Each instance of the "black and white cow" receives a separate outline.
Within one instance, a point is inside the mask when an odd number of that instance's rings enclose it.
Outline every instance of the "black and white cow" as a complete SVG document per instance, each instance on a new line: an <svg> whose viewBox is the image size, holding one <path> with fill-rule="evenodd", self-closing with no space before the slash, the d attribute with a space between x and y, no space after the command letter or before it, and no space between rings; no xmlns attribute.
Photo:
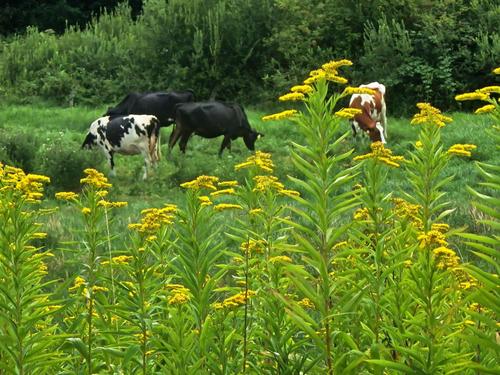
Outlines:
<svg viewBox="0 0 500 375"><path fill-rule="evenodd" d="M179 104L176 107L175 120L175 127L172 133L169 143L169 151L173 148L180 138L179 146L182 152L185 152L188 139L193 133L205 138L214 138L220 136L224 136L219 152L220 157L225 148L230 149L231 141L242 136L247 148L253 151L255 147L255 142L262 134L255 131L251 128L246 115L241 105L234 103L227 103L216 101L209 101L207 102L194 102Z"/></svg>
<svg viewBox="0 0 500 375"><path fill-rule="evenodd" d="M158 141L160 126L159 120L155 116L149 115L131 115L111 118L109 116L101 117L92 123L81 148L91 149L94 145L100 147L103 151L110 165L111 171L111 175L115 176L113 154L118 153L128 155L142 154L145 160L143 179L147 179L148 168L157 163L159 159Z"/></svg>

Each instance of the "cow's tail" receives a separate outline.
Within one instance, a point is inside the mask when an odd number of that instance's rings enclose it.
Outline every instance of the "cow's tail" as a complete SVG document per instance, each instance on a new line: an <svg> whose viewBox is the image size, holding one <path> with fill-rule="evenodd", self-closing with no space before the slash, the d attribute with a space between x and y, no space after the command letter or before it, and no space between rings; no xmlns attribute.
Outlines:
<svg viewBox="0 0 500 375"><path fill-rule="evenodd" d="M161 156L160 147L160 126L159 122L157 118L156 119L155 117L153 122L154 126L150 139L149 144L149 151L151 159L154 163L158 162L159 161Z"/></svg>

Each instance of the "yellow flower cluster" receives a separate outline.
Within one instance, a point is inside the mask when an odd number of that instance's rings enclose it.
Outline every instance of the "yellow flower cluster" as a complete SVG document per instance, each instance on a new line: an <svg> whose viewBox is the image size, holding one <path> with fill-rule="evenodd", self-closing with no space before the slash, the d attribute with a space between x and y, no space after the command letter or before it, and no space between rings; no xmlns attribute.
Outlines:
<svg viewBox="0 0 500 375"><path fill-rule="evenodd" d="M288 93L283 95L278 98L280 102L281 101L300 101L304 99L305 97L305 95L303 93L299 92L291 92L293 93Z"/></svg>
<svg viewBox="0 0 500 375"><path fill-rule="evenodd" d="M277 256L269 258L269 262L273 264L278 263L292 263L292 259L290 257L286 256Z"/></svg>
<svg viewBox="0 0 500 375"><path fill-rule="evenodd" d="M452 269L458 266L460 262L460 258L456 255L455 251L444 246L441 246L433 250L434 259L436 263L436 267L441 270L448 269Z"/></svg>
<svg viewBox="0 0 500 375"><path fill-rule="evenodd" d="M342 66L348 66L352 65L352 61L345 59L341 59L343 60L333 61L323 64L321 68L311 71L308 78L304 80L304 84L309 85L314 83L322 79L330 81L341 84L345 84L348 82L345 78L338 75L338 69Z"/></svg>
<svg viewBox="0 0 500 375"><path fill-rule="evenodd" d="M104 265L109 264L115 264L119 265L128 264L133 258L133 256L122 255L120 256L112 257L111 262L107 261L104 261L100 264Z"/></svg>
<svg viewBox="0 0 500 375"><path fill-rule="evenodd" d="M355 94L362 94L375 95L376 91L372 89L364 87L353 87L349 86L345 88L342 93L341 96L347 96Z"/></svg>
<svg viewBox="0 0 500 375"><path fill-rule="evenodd" d="M108 181L104 174L96 170L91 168L88 168L84 170L84 174L87 176L81 179L80 178L80 183L100 189L104 189L109 188L112 186Z"/></svg>
<svg viewBox="0 0 500 375"><path fill-rule="evenodd" d="M485 101L489 99L489 97L488 93L480 92L479 90L475 90L477 91L470 93L466 93L460 94L455 96L455 100L460 101L467 101L478 100Z"/></svg>
<svg viewBox="0 0 500 375"><path fill-rule="evenodd" d="M483 106L475 110L474 114L482 114L489 113L493 112L496 108L495 105L491 104L490 104Z"/></svg>
<svg viewBox="0 0 500 375"><path fill-rule="evenodd" d="M128 205L128 202L124 201L117 201L113 202L104 200L101 200L97 202L98 206L101 206L107 208L116 208L123 207Z"/></svg>
<svg viewBox="0 0 500 375"><path fill-rule="evenodd" d="M289 110L285 110L281 112L269 115L264 116L262 117L262 121L280 120L288 118L295 116L298 112L297 110L293 109Z"/></svg>
<svg viewBox="0 0 500 375"><path fill-rule="evenodd" d="M243 252L251 254L254 253L264 253L265 248L266 246L266 242L262 240L256 240L250 239L249 241L243 242L240 246L240 248Z"/></svg>
<svg viewBox="0 0 500 375"><path fill-rule="evenodd" d="M159 229L164 225L169 225L173 223L174 215L177 211L177 206L172 204L167 204L162 208L151 208L140 211L143 216L140 223L133 223L128 225L129 229L134 229L141 233L148 233L150 234L157 231Z"/></svg>
<svg viewBox="0 0 500 375"><path fill-rule="evenodd" d="M243 209L243 207L242 206L237 204L222 203L214 206L214 210L219 211L221 211L231 209Z"/></svg>
<svg viewBox="0 0 500 375"><path fill-rule="evenodd" d="M294 93L296 93L296 92L305 94L309 93L313 91L313 88L309 85L295 85L297 86L293 86L290 91Z"/></svg>
<svg viewBox="0 0 500 375"><path fill-rule="evenodd" d="M78 194L73 192L59 192L55 194L55 198L59 200L65 200L70 201L78 199Z"/></svg>
<svg viewBox="0 0 500 375"><path fill-rule="evenodd" d="M203 176L199 176L194 180L187 182L181 184L180 186L184 188L197 190L205 188L206 189L213 190L217 190L216 186L215 188L215 183L219 182L219 178L214 176L210 176L202 175Z"/></svg>
<svg viewBox="0 0 500 375"><path fill-rule="evenodd" d="M199 196L198 198L200 202L201 206L208 206L213 204L213 203L208 196Z"/></svg>
<svg viewBox="0 0 500 375"><path fill-rule="evenodd" d="M180 284L168 284L167 283L166 288L172 291L172 295L168 298L168 301L167 301L169 305L180 305L185 303L189 301L190 299L190 294L189 289L184 286Z"/></svg>
<svg viewBox="0 0 500 375"><path fill-rule="evenodd" d="M297 191L288 189L283 189L278 191L279 194L287 196L292 198L295 197L299 197L300 195L301 194Z"/></svg>
<svg viewBox="0 0 500 375"><path fill-rule="evenodd" d="M9 166L0 163L0 192L10 190L19 193L27 202L34 203L39 203L43 196L43 184L50 183L50 178L46 176L35 174L26 174L22 169Z"/></svg>
<svg viewBox="0 0 500 375"><path fill-rule="evenodd" d="M256 185L254 189L252 190L255 192L259 191L260 192L264 192L270 190L275 190L279 192L280 191L284 190L284 185L280 182L279 182L277 177L273 176L261 175L256 175L258 176L254 176L253 180L255 181Z"/></svg>
<svg viewBox="0 0 500 375"><path fill-rule="evenodd" d="M492 93L499 94L500 94L500 86L487 86L477 90L478 92L488 94Z"/></svg>
<svg viewBox="0 0 500 375"><path fill-rule="evenodd" d="M235 192L234 188L225 188L227 189L218 190L210 193L210 196L215 197L222 195L234 195L235 193Z"/></svg>
<svg viewBox="0 0 500 375"><path fill-rule="evenodd" d="M362 111L361 109L353 108L342 108L342 109L336 112L335 111L335 115L339 117L348 119L352 119L357 115L362 113Z"/></svg>
<svg viewBox="0 0 500 375"><path fill-rule="evenodd" d="M247 158L245 162L236 165L235 170L237 171L241 169L253 167L258 167L256 168L269 173L272 173L275 167L272 161L270 153L265 153L260 151L256 151L255 154Z"/></svg>
<svg viewBox="0 0 500 375"><path fill-rule="evenodd" d="M76 290L80 288L82 285L86 285L86 281L83 277L79 276L78 276L75 278L74 285L67 290L71 291Z"/></svg>
<svg viewBox="0 0 500 375"><path fill-rule="evenodd" d="M443 233L445 233L449 231L449 225L445 223L435 223L431 225L431 230L436 231Z"/></svg>
<svg viewBox="0 0 500 375"><path fill-rule="evenodd" d="M394 167L399 167L400 165L399 163L405 160L403 156L394 156L391 150L385 147L382 142L378 141L379 142L374 142L370 145L372 152L367 154L355 157L353 161L360 161L371 158L379 161L389 166Z"/></svg>
<svg viewBox="0 0 500 375"><path fill-rule="evenodd" d="M430 123L435 125L439 127L442 127L453 120L450 117L443 115L440 110L432 106L428 103L418 103L417 106L420 110L420 112L414 115L413 119L411 120L411 124L413 125L426 123Z"/></svg>
<svg viewBox="0 0 500 375"><path fill-rule="evenodd" d="M499 75L500 73L500 67L495 68L492 72L493 72L493 74Z"/></svg>
<svg viewBox="0 0 500 375"><path fill-rule="evenodd" d="M368 208L360 208L356 210L353 215L354 220L358 220L359 221L364 220L368 220L369 218L369 212Z"/></svg>
<svg viewBox="0 0 500 375"><path fill-rule="evenodd" d="M412 204L403 199L399 198L393 198L392 200L395 206L395 214L400 217L410 219L413 224L414 224L416 228L422 228L422 222L420 218L419 219L420 214L421 206L417 204Z"/></svg>
<svg viewBox="0 0 500 375"><path fill-rule="evenodd" d="M244 291L237 294L226 299L221 303L217 303L213 304L213 306L216 310L218 309L229 308L235 308L239 306L244 305L247 303L248 299L256 294L257 293L251 290L247 290L246 292Z"/></svg>
<svg viewBox="0 0 500 375"><path fill-rule="evenodd" d="M306 308L310 309L314 309L315 307L314 303L308 298L304 298L298 302L298 305L303 307Z"/></svg>
<svg viewBox="0 0 500 375"><path fill-rule="evenodd" d="M477 147L476 145L468 144L455 144L448 149L447 153L450 155L454 155L470 157L472 155L470 151L476 149Z"/></svg>
<svg viewBox="0 0 500 375"><path fill-rule="evenodd" d="M218 187L234 187L238 186L238 181L232 180L228 181L222 181L217 183Z"/></svg>
<svg viewBox="0 0 500 375"><path fill-rule="evenodd" d="M421 233L417 238L420 243L419 246L421 248L430 247L431 245L446 246L447 244L444 234L440 231L436 230L431 230L425 233Z"/></svg>

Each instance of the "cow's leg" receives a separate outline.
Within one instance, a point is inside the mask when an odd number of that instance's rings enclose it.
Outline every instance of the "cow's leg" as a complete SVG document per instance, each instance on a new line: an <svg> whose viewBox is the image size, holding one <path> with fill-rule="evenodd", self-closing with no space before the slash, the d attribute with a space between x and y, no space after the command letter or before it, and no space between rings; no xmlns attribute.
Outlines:
<svg viewBox="0 0 500 375"><path fill-rule="evenodd" d="M184 132L181 136L180 142L179 143L179 147L182 153L185 153L186 151L187 143L192 133L190 132Z"/></svg>
<svg viewBox="0 0 500 375"><path fill-rule="evenodd" d="M168 154L170 154L173 148L179 139L181 135L181 126L180 126L177 124L175 124L171 134L169 138L168 147Z"/></svg>
<svg viewBox="0 0 500 375"><path fill-rule="evenodd" d="M106 154L110 167L110 176L114 177L116 175L114 167L115 167L114 159L113 157L113 153L112 151L108 151Z"/></svg>
<svg viewBox="0 0 500 375"><path fill-rule="evenodd" d="M355 123L354 121L351 121L351 125L353 136L354 137L356 137L357 133Z"/></svg>
<svg viewBox="0 0 500 375"><path fill-rule="evenodd" d="M145 150L141 152L144 157L144 170L142 179L145 180L147 179L148 175L148 169L150 169L152 164L151 154Z"/></svg>
<svg viewBox="0 0 500 375"><path fill-rule="evenodd" d="M381 122L377 122L376 125L376 127L380 134L380 138L381 142L385 144L386 142L386 140L384 136L385 132L385 131L384 127L379 123Z"/></svg>
<svg viewBox="0 0 500 375"><path fill-rule="evenodd" d="M218 156L221 157L223 151L226 146L229 150L230 149L231 141L231 139L229 135L225 135L223 140L219 151Z"/></svg>
<svg viewBox="0 0 500 375"><path fill-rule="evenodd" d="M387 138L387 123L386 112L386 108L385 103L383 103L380 116L380 121L382 126L383 126L385 138Z"/></svg>

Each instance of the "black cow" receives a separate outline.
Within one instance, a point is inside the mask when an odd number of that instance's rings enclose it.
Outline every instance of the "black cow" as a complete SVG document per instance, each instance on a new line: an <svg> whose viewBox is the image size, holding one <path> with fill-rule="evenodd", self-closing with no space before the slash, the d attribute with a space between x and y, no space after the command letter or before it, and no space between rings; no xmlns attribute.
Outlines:
<svg viewBox="0 0 500 375"><path fill-rule="evenodd" d="M255 142L262 134L255 131L251 128L244 110L239 104L233 103L226 103L215 101L207 102L195 102L179 104L176 106L175 119L175 127L170 138L169 145L169 151L172 149L180 138L179 146L182 152L185 153L187 142L189 138L193 133L205 138L214 138L223 135L224 137L218 154L220 156L226 146L230 151L231 141L242 136L248 149L253 151L255 147Z"/></svg>
<svg viewBox="0 0 500 375"><path fill-rule="evenodd" d="M116 107L108 109L104 116L110 116L111 118L133 114L140 114L153 115L158 118L161 127L165 127L170 125L174 122L175 110L175 106L180 103L190 102L194 101L194 94L190 89L185 91L156 92L138 93L129 93Z"/></svg>

